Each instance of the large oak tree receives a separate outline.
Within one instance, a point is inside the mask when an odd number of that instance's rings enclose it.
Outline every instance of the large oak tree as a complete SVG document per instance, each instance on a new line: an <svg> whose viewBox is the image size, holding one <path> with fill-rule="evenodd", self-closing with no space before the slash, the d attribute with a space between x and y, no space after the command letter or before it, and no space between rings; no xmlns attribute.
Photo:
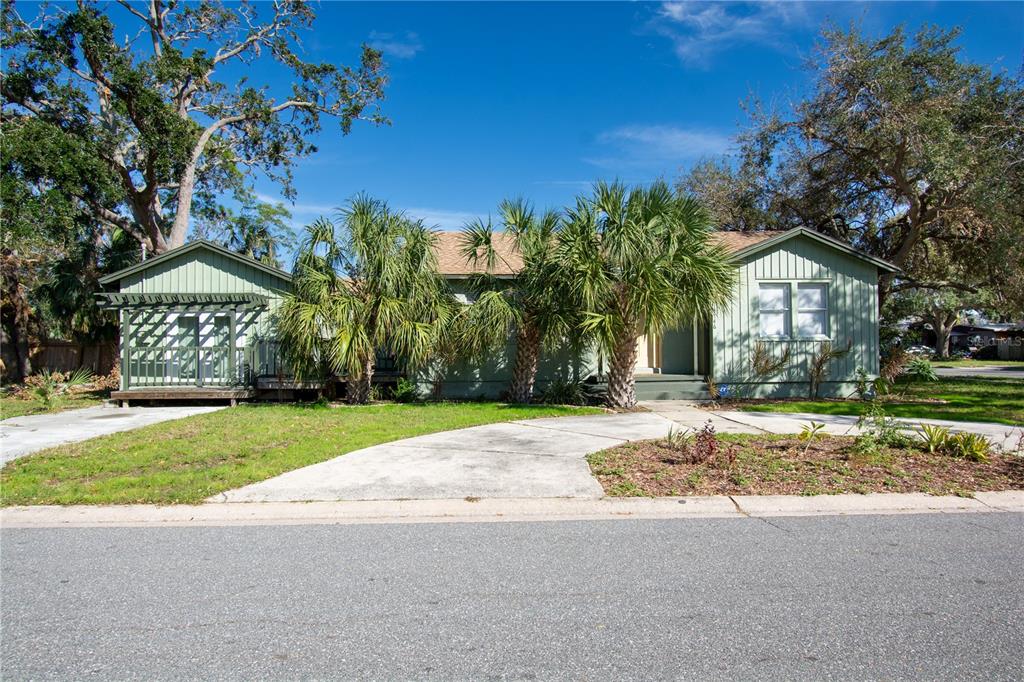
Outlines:
<svg viewBox="0 0 1024 682"><path fill-rule="evenodd" d="M292 196L291 168L295 160L316 150L309 138L320 130L324 117L335 120L345 135L356 120L385 122L378 108L386 81L380 53L363 45L357 66L306 62L299 48L300 34L312 26L315 16L311 6L299 0L279 0L264 3L178 2L174 0L153 0L143 3L124 0L110 7L86 0L73 5L45 5L35 17L23 17L13 3L4 1L2 15L3 72L0 76L5 175L19 179L22 194L30 201L64 203L110 233L119 229L156 253L184 244L193 212L214 206L222 193L240 189L252 173L261 172L282 184L285 196ZM290 86L274 87L248 74L276 73L275 82L290 82Z"/></svg>
<svg viewBox="0 0 1024 682"><path fill-rule="evenodd" d="M702 162L679 182L681 191L697 194L725 229L782 229L802 225L835 236L903 268L901 275L881 275L880 300L904 289L974 293L983 284L1002 289L1021 277L1021 250L1012 244L1024 242L1019 195L1024 160L1024 89L1019 81L963 59L956 44L959 31L925 27L910 38L901 27L878 39L854 30L829 29L808 67L811 80L808 94L787 110L767 111L754 105L752 125L741 134L737 158ZM1006 311L1020 306L1009 295ZM979 277L963 278L968 270Z"/></svg>

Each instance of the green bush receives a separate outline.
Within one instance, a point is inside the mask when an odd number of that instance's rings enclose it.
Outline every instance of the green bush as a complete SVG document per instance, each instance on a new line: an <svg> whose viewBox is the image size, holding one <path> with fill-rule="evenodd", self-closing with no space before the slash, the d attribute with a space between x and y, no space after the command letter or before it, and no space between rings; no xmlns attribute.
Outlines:
<svg viewBox="0 0 1024 682"><path fill-rule="evenodd" d="M951 435L948 429L944 427L931 425L923 423L919 425L921 430L921 436L924 447L929 453L933 454L945 452L949 449Z"/></svg>
<svg viewBox="0 0 1024 682"><path fill-rule="evenodd" d="M990 445L987 439L983 436L975 433L961 432L949 438L949 450L951 455L976 462L983 462L988 460L990 452Z"/></svg>
<svg viewBox="0 0 1024 682"><path fill-rule="evenodd" d="M402 403L410 403L420 400L420 395L418 385L413 381L404 377L400 377L395 386L392 393L392 398L395 402Z"/></svg>
<svg viewBox="0 0 1024 682"><path fill-rule="evenodd" d="M888 415L880 401L875 399L870 401L867 409L859 418L858 425L865 434L869 435L880 445L896 447L906 447L911 444L912 440L904 431L900 423Z"/></svg>
<svg viewBox="0 0 1024 682"><path fill-rule="evenodd" d="M577 405L582 406L595 403L595 397L590 387L583 382L557 378L548 383L538 397L538 401L543 404L566 405Z"/></svg>

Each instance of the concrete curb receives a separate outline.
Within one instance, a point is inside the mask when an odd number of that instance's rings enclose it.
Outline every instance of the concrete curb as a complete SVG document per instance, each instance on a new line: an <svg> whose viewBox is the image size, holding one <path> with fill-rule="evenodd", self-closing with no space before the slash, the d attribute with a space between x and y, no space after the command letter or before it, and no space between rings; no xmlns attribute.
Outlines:
<svg viewBox="0 0 1024 682"><path fill-rule="evenodd" d="M1024 490L977 493L973 498L919 494L891 494L800 496L723 496L671 498L491 498L475 501L462 499L370 501L235 503L163 506L140 505L118 506L39 506L11 507L0 510L0 528L152 527L266 525L542 521L640 519L752 518L795 516L991 512L1024 512Z"/></svg>

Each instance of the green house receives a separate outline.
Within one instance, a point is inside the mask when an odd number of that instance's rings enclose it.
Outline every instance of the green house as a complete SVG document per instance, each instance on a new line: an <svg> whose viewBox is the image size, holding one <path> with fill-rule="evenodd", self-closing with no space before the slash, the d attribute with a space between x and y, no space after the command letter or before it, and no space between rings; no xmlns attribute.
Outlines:
<svg viewBox="0 0 1024 682"><path fill-rule="evenodd" d="M859 368L873 378L879 371L878 272L897 270L894 266L813 231L799 228L783 232L719 233L715 236L731 253L738 272L732 302L710 320L696 320L660 336L640 339L636 372L638 399L706 398L709 377L723 393L746 397L787 397L807 394L809 364L825 343L849 351L831 362L820 392L821 396L850 395ZM274 310L291 286L291 275L201 239L104 278L103 305L119 311L121 326L122 384L114 399L221 398L231 400L256 397L259 390L284 385L296 387L279 361L274 332ZM424 391L452 398L499 397L508 385L514 348L512 344L481 363L462 362L442 373L423 371L415 377ZM556 348L541 359L537 389L556 379L587 381L600 390L605 362L595 348ZM436 235L439 270L461 301L472 303L466 280L474 273L461 254L459 233L443 232ZM509 240L498 234L499 277L514 278L521 263ZM789 357L785 366L772 376L757 375L753 361L755 353Z"/></svg>
<svg viewBox="0 0 1024 682"><path fill-rule="evenodd" d="M291 286L291 275L205 240L197 240L99 280L109 291L100 294L101 305L118 311L121 330L121 387L111 397L123 402L133 399L215 398L233 400L254 397L257 376L273 376L278 370L273 324L274 310Z"/></svg>
<svg viewBox="0 0 1024 682"><path fill-rule="evenodd" d="M782 232L719 232L715 236L731 253L739 273L731 303L710 320L691 322L657 337L640 338L636 371L636 387L638 399L707 399L707 377L713 379L723 394L747 397L794 397L808 394L808 363L825 343L849 352L830 363L828 374L819 391L821 396L846 396L853 392L858 368L877 377L879 362L878 272L895 272L897 267L812 230L798 228ZM506 351L479 365L463 364L446 373L439 392L450 397L497 396L508 385L514 348L510 344ZM595 350L573 353L566 349L557 349L542 359L537 385L541 390L551 379L588 380L600 388L604 361ZM440 269L457 293L466 297L465 282L473 272L461 256L457 233L441 233L438 248ZM756 348L779 358L788 352L786 367L773 376L757 376L752 360ZM513 277L520 262L509 241L499 237L495 243L503 269L497 276ZM428 389L432 378L422 375L421 384Z"/></svg>

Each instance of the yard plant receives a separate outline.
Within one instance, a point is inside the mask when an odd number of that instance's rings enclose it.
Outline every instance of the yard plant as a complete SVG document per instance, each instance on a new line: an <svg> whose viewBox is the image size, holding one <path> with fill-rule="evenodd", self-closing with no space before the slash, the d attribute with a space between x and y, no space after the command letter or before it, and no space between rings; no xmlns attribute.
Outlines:
<svg viewBox="0 0 1024 682"><path fill-rule="evenodd" d="M523 262L514 280L500 279L493 275L498 264L507 267L512 264L498 262L503 256L495 246L496 237L493 223L476 219L462 229L462 254L480 272L468 280L476 301L467 309L466 344L478 356L504 348L510 335L515 339L515 351L508 393L511 402L527 403L531 400L542 352L551 345L565 342L579 326L579 309L571 299L567 280L556 259L557 240L561 221L557 212L549 210L538 216L526 200L502 201L498 211L504 231L503 237L511 240L513 254Z"/></svg>
<svg viewBox="0 0 1024 682"><path fill-rule="evenodd" d="M293 291L282 302L278 325L280 345L298 379L323 379L332 374L347 377L347 398L352 403L368 402L377 355L380 350L393 351L406 369L414 369L427 363L455 310L455 304L437 270L433 233L424 225L388 208L387 204L360 194L340 211L337 223L321 218L306 228L304 240L296 260Z"/></svg>
<svg viewBox="0 0 1024 682"><path fill-rule="evenodd" d="M712 225L707 211L694 199L678 195L664 182L658 181L647 187L628 188L621 183L597 183L591 195L579 197L575 207L569 210L561 237L560 260L571 281L574 298L580 302L585 313L583 329L594 335L600 348L608 360L607 401L612 408L632 408L636 403L634 372L639 338L643 335L657 335L690 322L706 320L729 299L736 273L725 250L709 240Z"/></svg>

